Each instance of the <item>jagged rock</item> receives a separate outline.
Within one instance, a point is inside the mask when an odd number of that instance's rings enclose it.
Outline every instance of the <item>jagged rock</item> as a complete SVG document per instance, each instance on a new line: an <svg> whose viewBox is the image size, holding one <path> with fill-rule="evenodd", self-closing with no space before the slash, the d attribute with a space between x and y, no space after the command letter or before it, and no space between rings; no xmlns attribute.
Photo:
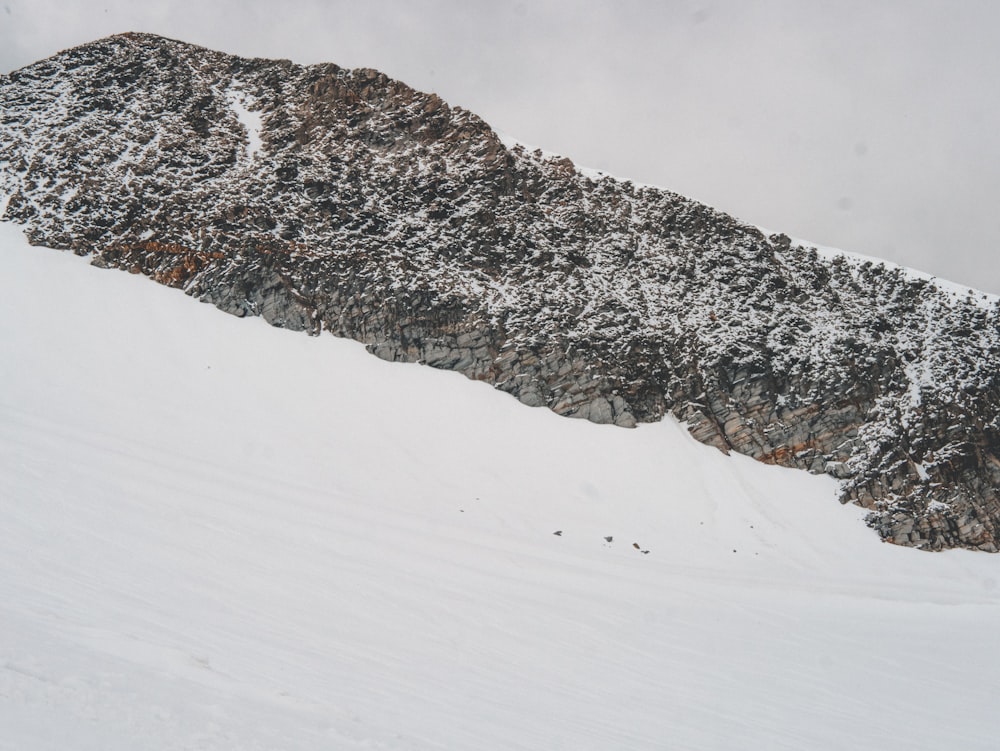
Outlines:
<svg viewBox="0 0 1000 751"><path fill-rule="evenodd" d="M237 316L260 315L276 326L356 338L378 357L453 369L557 413L627 427L672 413L706 444L771 463L831 474L842 482L842 499L870 508L869 524L887 541L929 549L962 546L995 552L1000 541L1000 317L997 300L934 282L901 268L810 249L672 193L579 171L571 161L503 142L476 116L373 71L244 59L149 35L126 33L61 53L0 78L0 198L10 196L3 219L22 225L31 242L88 254L95 264L144 274ZM242 120L234 102L261 116L261 130Z"/></svg>

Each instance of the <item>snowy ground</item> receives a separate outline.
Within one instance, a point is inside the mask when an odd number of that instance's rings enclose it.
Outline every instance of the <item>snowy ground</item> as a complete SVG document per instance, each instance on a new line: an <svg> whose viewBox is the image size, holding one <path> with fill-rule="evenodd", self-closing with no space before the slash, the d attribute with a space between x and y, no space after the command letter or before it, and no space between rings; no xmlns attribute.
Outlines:
<svg viewBox="0 0 1000 751"><path fill-rule="evenodd" d="M931 554L884 545L861 523L862 511L836 503L832 480L719 455L670 421L631 431L556 417L454 374L378 361L354 343L281 331L256 320L237 320L142 278L96 269L70 254L27 247L13 226L2 224L0 236L0 748L13 750L254 749L996 749L1000 720L994 701L1000 693L1000 557L961 551Z"/></svg>

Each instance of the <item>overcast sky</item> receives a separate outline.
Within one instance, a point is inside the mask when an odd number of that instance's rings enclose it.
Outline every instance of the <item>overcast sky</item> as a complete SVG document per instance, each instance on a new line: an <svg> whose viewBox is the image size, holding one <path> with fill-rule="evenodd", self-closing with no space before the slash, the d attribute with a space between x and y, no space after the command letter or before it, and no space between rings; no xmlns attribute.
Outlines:
<svg viewBox="0 0 1000 751"><path fill-rule="evenodd" d="M1000 294L1000 2L947 1L669 0L592 2L283 0L0 0L0 71L7 72L73 45L126 30L148 31L239 54L375 68L483 116L494 127L522 141L570 156L576 163L675 190L760 225L819 243L885 258Z"/></svg>

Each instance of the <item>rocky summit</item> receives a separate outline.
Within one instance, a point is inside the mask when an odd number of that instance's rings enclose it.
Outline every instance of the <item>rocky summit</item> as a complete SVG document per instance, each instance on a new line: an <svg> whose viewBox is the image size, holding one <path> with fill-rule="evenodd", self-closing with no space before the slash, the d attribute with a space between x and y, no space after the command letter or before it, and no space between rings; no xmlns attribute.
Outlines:
<svg viewBox="0 0 1000 751"><path fill-rule="evenodd" d="M1000 543L1000 312L997 299L879 261L817 249L752 226L674 193L578 168L569 160L504 141L476 115L371 70L237 57L150 35L124 34L85 45L0 77L0 218L22 226L32 243L90 255L94 264L140 273L238 316L259 315L275 326L354 338L379 357L452 369L559 414L627 427L673 415L704 443L766 462L832 475L841 481L842 499L869 508L868 522L886 541L933 550L957 546L996 552Z"/></svg>

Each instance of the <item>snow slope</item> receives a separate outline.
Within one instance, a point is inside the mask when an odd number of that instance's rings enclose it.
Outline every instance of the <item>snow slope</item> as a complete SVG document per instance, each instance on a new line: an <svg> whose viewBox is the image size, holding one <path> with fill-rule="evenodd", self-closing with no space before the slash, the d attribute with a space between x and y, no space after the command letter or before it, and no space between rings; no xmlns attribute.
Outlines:
<svg viewBox="0 0 1000 751"><path fill-rule="evenodd" d="M1000 726L994 700L1000 691L998 557L958 550L933 555L880 543L860 521L861 509L834 503L835 481L719 454L670 421L627 430L557 417L453 373L378 361L353 342L281 332L258 319L235 319L140 278L104 272L69 254L28 247L13 226L0 227L0 749L784 749L993 749Z"/></svg>

